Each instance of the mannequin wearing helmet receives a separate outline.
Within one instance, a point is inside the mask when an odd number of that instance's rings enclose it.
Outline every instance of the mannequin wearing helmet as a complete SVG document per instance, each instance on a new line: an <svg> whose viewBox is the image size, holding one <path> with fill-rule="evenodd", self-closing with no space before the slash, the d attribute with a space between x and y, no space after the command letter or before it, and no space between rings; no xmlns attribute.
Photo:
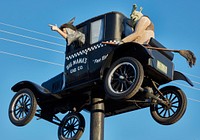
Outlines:
<svg viewBox="0 0 200 140"><path fill-rule="evenodd" d="M133 9L131 13L130 18L132 19L132 23L133 33L123 39L122 40L123 43L130 42L136 42L142 44L147 44L150 40L150 38L155 37L154 31L154 27L153 24L149 18L149 17L143 15L141 11L142 11L142 8L140 8L140 11L136 11L137 7L134 3L133 8Z"/></svg>
<svg viewBox="0 0 200 140"><path fill-rule="evenodd" d="M72 18L69 22L64 24L59 27L56 26L58 25L48 25L50 26L52 31L56 31L57 32L65 39L66 39L68 47L72 42L73 42L77 40L82 44L86 43L85 42L85 35L76 29L77 28L73 25L73 21L74 23L75 18Z"/></svg>

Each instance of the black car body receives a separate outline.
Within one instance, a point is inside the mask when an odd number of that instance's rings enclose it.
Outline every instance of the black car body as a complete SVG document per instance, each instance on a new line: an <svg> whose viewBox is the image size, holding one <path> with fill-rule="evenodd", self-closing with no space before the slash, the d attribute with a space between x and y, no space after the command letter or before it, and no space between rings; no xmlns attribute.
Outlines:
<svg viewBox="0 0 200 140"><path fill-rule="evenodd" d="M192 85L192 82L180 72L174 70L174 65L172 61L174 56L173 53L166 51L160 51L148 49L142 44L131 42L120 45L110 45L101 42L118 42L123 38L132 33L132 28L130 24L130 19L118 12L110 12L88 20L78 25L77 26L78 30L85 34L86 40L85 44L80 47L76 41L67 47L65 61L64 71L56 76L45 82L41 86L29 81L22 81L13 86L12 90L17 93L20 89L27 88L33 92L37 102L41 109L39 116L40 117L54 123L54 115L60 112L65 113L69 111L74 111L79 112L82 110L90 111L90 99L93 94L100 94L105 100L105 116L110 116L142 108L148 107L153 103L149 101L151 98L143 93L139 88L153 87L154 95L158 94L156 89L161 85L168 83L174 80L183 80ZM143 69L143 73L142 80L140 85L134 94L134 96L122 98L118 95L113 98L107 94L105 90L104 91L106 76L113 63L121 58L126 58L124 59L134 58L140 63ZM164 48L164 46L154 39L152 38L150 42L151 46Z"/></svg>

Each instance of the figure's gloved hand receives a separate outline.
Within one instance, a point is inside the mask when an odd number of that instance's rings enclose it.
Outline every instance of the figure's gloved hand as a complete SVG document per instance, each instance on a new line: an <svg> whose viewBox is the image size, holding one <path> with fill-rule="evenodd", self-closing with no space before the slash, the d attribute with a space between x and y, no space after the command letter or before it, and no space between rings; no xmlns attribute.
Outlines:
<svg viewBox="0 0 200 140"><path fill-rule="evenodd" d="M50 25L48 26L50 26L52 31L57 31L59 28L58 29L57 25L48 24Z"/></svg>
<svg viewBox="0 0 200 140"><path fill-rule="evenodd" d="M121 40L121 41L118 42L118 45L121 45L125 43L125 42Z"/></svg>

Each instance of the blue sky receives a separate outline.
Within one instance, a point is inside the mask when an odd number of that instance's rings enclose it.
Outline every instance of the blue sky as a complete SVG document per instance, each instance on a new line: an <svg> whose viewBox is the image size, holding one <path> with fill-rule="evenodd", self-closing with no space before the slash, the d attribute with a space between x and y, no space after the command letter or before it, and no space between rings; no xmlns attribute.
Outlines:
<svg viewBox="0 0 200 140"><path fill-rule="evenodd" d="M200 112L200 66L199 59L200 53L199 49L200 17L199 0L170 0L166 1L156 0L115 0L102 0L98 1L90 0L72 0L74 1L60 0L43 1L39 0L20 0L16 1L6 0L1 0L0 9L0 65L1 63L0 72L0 128L1 134L0 139L31 140L45 140L43 139L53 140L57 140L57 126L43 120L36 120L36 117L27 125L23 127L17 127L11 124L8 118L8 106L14 94L10 89L15 83L24 80L29 80L40 84L45 81L63 71L62 65L64 64L64 53L60 53L53 51L35 48L38 47L48 48L62 52L65 52L65 41L61 39L59 35L51 31L48 25L50 23L60 25L66 22L75 16L76 18L75 25L95 16L112 11L118 11L129 17L133 3L143 7L143 13L151 18L155 26L156 39L168 48L175 49L189 49L194 52L197 57L197 62L195 67L191 68L187 65L186 60L176 53L174 60L175 69L184 73L193 81L195 86L192 89L186 82L180 81L170 84L180 87L186 94L188 101L187 111L180 121L170 126L163 126L155 122L152 118L150 114L149 108L144 109L123 114L105 119L105 140L144 140L148 139L161 140L200 140L200 122L199 118ZM84 116L86 120L86 128L81 140L89 140L90 114L86 112L81 112ZM26 59L28 57L42 60L55 63L47 63ZM21 58L10 54L20 55L26 58ZM32 37L26 39L24 36ZM46 36L49 35L56 37ZM52 42L57 44L52 44Z"/></svg>

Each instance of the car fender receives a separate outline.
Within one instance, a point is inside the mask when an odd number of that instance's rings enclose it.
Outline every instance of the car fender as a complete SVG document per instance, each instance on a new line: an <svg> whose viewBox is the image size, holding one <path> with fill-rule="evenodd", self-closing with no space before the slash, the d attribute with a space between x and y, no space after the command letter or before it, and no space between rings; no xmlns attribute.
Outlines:
<svg viewBox="0 0 200 140"><path fill-rule="evenodd" d="M12 91L17 92L22 89L24 88L28 88L29 89L33 92L37 99L38 98L43 98L51 95L51 94L48 90L41 86L33 82L29 81L21 81L17 83L11 88Z"/></svg>
<svg viewBox="0 0 200 140"><path fill-rule="evenodd" d="M151 52L151 51L146 48L141 44L134 42L129 42L127 43L126 43L119 45L120 46L116 48L115 52L121 52L125 51L125 52L129 51L128 52L132 51L136 51L137 53L141 53L140 56L142 53L142 56L148 59L149 58L154 58L152 53Z"/></svg>
<svg viewBox="0 0 200 140"><path fill-rule="evenodd" d="M180 72L176 71L174 71L173 81L174 80L181 80L186 81L189 85L194 86L190 79L185 76L185 75Z"/></svg>
<svg viewBox="0 0 200 140"><path fill-rule="evenodd" d="M133 52L136 52L134 57L139 60L143 65L144 60L148 60L150 58L154 58L151 52L142 45L134 42L127 42L129 43L125 43L121 45L115 46L113 47L116 47L108 56L107 58L103 64L100 71L100 78L102 79L105 73L104 73L107 67L108 69L114 61L121 57L125 57L132 56ZM141 55L137 55L139 54L143 54L142 55L142 58Z"/></svg>
<svg viewBox="0 0 200 140"><path fill-rule="evenodd" d="M113 50L108 56L107 58L102 65L101 69L100 70L100 78L101 80L104 76L104 73L106 69L110 67L112 60L114 52Z"/></svg>

